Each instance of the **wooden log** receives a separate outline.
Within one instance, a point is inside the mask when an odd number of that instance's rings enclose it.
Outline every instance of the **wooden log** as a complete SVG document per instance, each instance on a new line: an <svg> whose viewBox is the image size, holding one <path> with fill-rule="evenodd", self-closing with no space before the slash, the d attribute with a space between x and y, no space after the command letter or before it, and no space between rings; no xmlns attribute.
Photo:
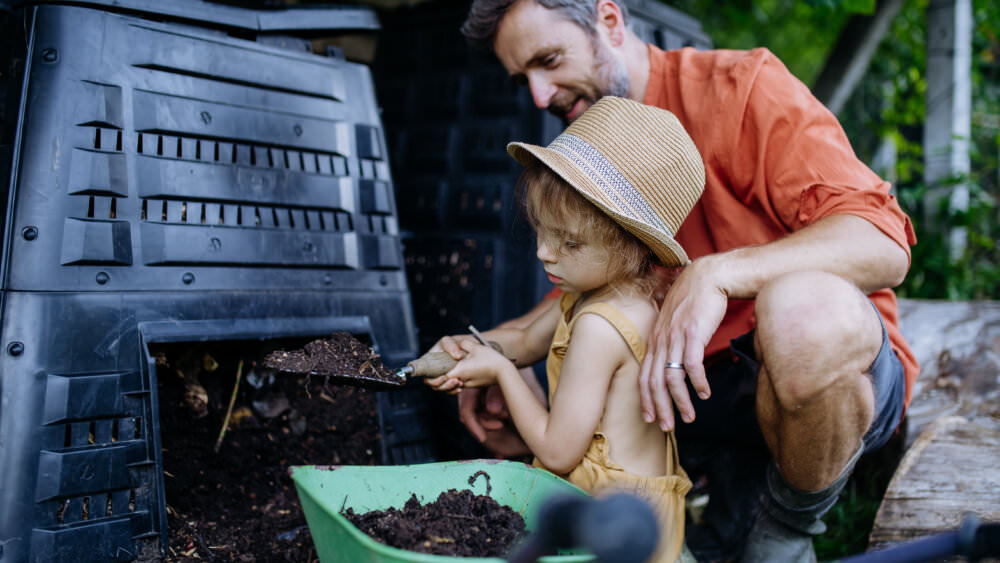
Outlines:
<svg viewBox="0 0 1000 563"><path fill-rule="evenodd" d="M932 421L942 416L960 416L968 418L989 417L1000 419L1000 301L940 301L899 299L900 328L921 366L921 372L916 383L907 415L909 426L907 446Z"/></svg>
<svg viewBox="0 0 1000 563"><path fill-rule="evenodd" d="M869 550L884 548L890 545L958 528L965 514L971 511L983 521L1000 522L1000 420L983 417L972 420L956 416L944 416L929 423L904 456L890 483L876 516L869 542Z"/></svg>

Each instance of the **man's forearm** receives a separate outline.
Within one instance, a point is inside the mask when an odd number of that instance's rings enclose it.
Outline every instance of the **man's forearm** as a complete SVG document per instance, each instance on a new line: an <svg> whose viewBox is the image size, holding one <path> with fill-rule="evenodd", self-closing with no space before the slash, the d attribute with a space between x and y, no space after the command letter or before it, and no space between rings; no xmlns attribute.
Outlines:
<svg viewBox="0 0 1000 563"><path fill-rule="evenodd" d="M521 317L502 323L496 327L483 333L485 339L497 341L503 348L503 352L508 358L515 359L518 366L531 366L546 355L555 325L555 315L557 315L557 299L544 299L530 311Z"/></svg>
<svg viewBox="0 0 1000 563"><path fill-rule="evenodd" d="M835 215L823 219L803 229L776 241L759 246L747 247L704 257L712 266L716 273L719 286L730 299L753 299L768 282L784 274L805 270L817 270L831 273L852 282L866 294L881 288L894 287L903 280L909 265L906 251L876 227L864 219L851 215Z"/></svg>
<svg viewBox="0 0 1000 563"><path fill-rule="evenodd" d="M544 298L534 306L534 307L524 314L518 317L503 322L497 325L494 329L510 328L523 329L527 327L536 319L544 314L551 307L557 303L558 299L548 299Z"/></svg>

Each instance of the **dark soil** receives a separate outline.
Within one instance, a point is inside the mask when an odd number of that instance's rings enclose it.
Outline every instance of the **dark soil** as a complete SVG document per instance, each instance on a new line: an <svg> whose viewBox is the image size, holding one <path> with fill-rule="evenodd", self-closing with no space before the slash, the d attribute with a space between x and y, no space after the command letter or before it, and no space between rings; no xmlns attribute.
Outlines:
<svg viewBox="0 0 1000 563"><path fill-rule="evenodd" d="M318 559L288 468L298 465L379 465L381 442L374 390L335 384L343 379L316 375L283 373L260 367L274 348L297 349L302 342L231 341L218 343L184 343L153 345L150 350L156 357L168 532L165 562L281 562L310 563ZM418 543L403 548L429 552L426 541L439 553L481 556L503 553L524 527L520 515L484 496L474 496L467 491L445 496L426 510L447 514L443 527L420 530ZM366 343L337 337L318 341L331 350L351 350L350 356L330 353L321 357L341 360L340 370L360 370L367 362L372 370L385 370ZM408 517L422 511L412 501L398 514ZM397 518L397 525L409 530L408 518ZM228 424L225 417L236 388ZM394 530L391 535L403 537L404 531ZM484 472L473 478L489 478Z"/></svg>
<svg viewBox="0 0 1000 563"><path fill-rule="evenodd" d="M475 557L502 557L525 532L524 519L516 512L485 495L476 495L469 491L452 489L440 494L435 501L423 505L413 494L401 510L393 508L362 513L357 513L348 507L343 515L356 526L380 543L407 550L440 555Z"/></svg>
<svg viewBox="0 0 1000 563"><path fill-rule="evenodd" d="M317 339L306 344L303 348L289 351L283 350L275 351L267 355L264 360L264 365L269 368L288 373L320 375L347 379L343 383L351 383L349 379L358 379L361 386L366 380L378 384L401 385L406 381L384 366L380 358L370 347L359 341L350 333L338 332L325 339Z"/></svg>
<svg viewBox="0 0 1000 563"><path fill-rule="evenodd" d="M169 541L166 558L167 562L216 561L307 563L318 559L288 469L295 465L377 465L380 443L374 391L330 384L322 377L269 374L254 365L253 355L261 342L170 344L158 349L158 384ZM215 448L233 389L240 357L248 352L229 425L217 454Z"/></svg>

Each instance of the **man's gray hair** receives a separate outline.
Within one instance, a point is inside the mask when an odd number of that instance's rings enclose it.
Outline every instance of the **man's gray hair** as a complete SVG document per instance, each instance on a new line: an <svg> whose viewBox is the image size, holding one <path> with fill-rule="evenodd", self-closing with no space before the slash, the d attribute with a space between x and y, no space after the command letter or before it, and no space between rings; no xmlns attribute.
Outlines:
<svg viewBox="0 0 1000 563"><path fill-rule="evenodd" d="M473 47L488 49L492 48L500 21L511 7L519 1L534 2L548 9L557 11L566 19L576 24L593 38L596 33L595 27L597 18L596 7L598 0L473 0L467 17L460 30ZM614 0L621 10L626 25L628 20L628 10L622 0Z"/></svg>

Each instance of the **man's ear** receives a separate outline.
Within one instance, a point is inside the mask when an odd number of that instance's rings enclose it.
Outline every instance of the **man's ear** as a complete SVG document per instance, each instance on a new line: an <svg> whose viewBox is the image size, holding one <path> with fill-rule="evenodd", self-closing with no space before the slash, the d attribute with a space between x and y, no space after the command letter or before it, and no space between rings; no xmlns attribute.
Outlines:
<svg viewBox="0 0 1000 563"><path fill-rule="evenodd" d="M620 6L613 0L598 0L596 7L597 17L596 26L599 34L605 36L612 47L619 47L625 42L626 30L624 18Z"/></svg>

